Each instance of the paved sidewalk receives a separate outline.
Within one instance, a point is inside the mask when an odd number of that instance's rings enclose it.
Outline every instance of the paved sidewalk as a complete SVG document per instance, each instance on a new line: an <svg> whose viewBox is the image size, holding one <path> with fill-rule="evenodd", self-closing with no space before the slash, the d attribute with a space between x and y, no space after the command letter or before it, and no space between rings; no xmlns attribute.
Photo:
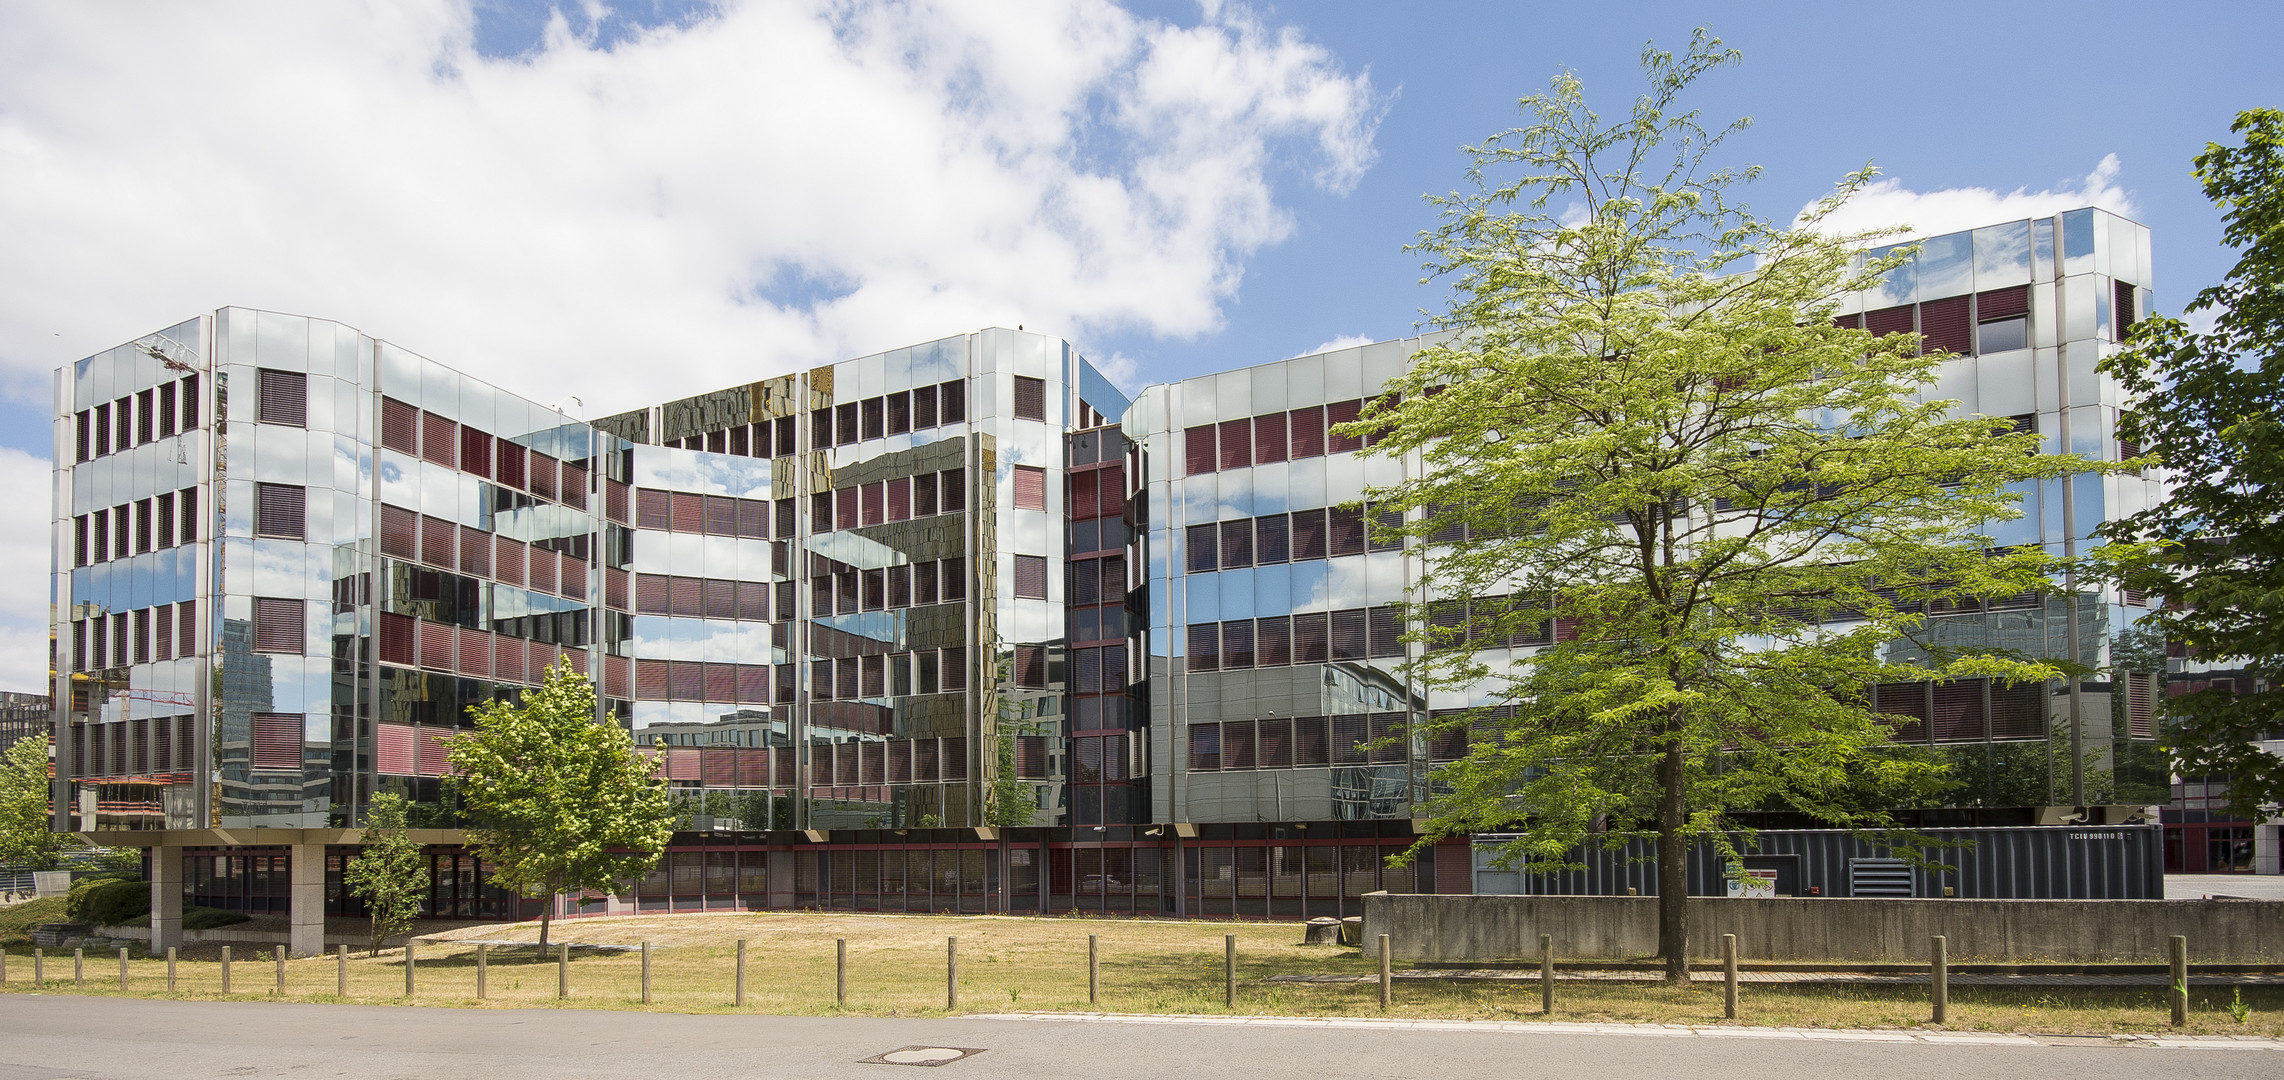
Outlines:
<svg viewBox="0 0 2284 1080"><path fill-rule="evenodd" d="M2165 898L2170 899L2199 899L2216 896L2261 899L2284 899L2284 874L2210 874L2204 875L2170 874L2165 876Z"/></svg>
<svg viewBox="0 0 2284 1080"><path fill-rule="evenodd" d="M2164 974L2006 974L1952 972L1948 980L1951 986L2082 987L2165 987L2171 982ZM1930 985L1930 974L1745 970L1739 973L1739 983L1823 985ZM1541 978L1536 970L1502 968L1494 969L1410 969L1391 972L1392 978L1399 981L1536 982ZM1647 970L1557 970L1557 982L1663 982L1663 972ZM2192 974L2187 982L2194 987L2284 986L2284 974L2243 973L2235 974ZM1262 981L1276 983L1375 983L1378 974L1271 975ZM1691 970L1692 982L1723 982L1724 974L1718 969L1698 968Z"/></svg>

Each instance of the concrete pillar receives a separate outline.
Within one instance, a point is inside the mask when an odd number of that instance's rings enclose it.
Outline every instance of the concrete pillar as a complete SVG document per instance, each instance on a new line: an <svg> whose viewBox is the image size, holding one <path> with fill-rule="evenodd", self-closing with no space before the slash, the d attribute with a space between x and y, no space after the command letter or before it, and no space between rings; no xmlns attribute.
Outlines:
<svg viewBox="0 0 2284 1080"><path fill-rule="evenodd" d="M151 956L163 956L168 948L181 946L182 940L183 877L183 849L179 846L158 846L151 850L150 886L151 890L149 951Z"/></svg>
<svg viewBox="0 0 2284 1080"><path fill-rule="evenodd" d="M325 951L325 847L321 844L293 845L290 850L290 906L289 953L296 957L319 956Z"/></svg>

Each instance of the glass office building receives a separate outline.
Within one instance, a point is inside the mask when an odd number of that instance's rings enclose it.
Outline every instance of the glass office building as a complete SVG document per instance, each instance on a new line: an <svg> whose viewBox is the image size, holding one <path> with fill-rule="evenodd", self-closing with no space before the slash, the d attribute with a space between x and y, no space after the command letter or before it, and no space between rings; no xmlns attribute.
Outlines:
<svg viewBox="0 0 2284 1080"><path fill-rule="evenodd" d="M499 916L515 909L453 845L457 820L442 800L443 742L476 702L512 694L561 661L595 680L600 708L653 748L686 813L673 850L650 878L586 910L808 905L901 910L1096 910L1285 916L1352 913L1363 891L1466 889L1464 846L1391 870L1382 859L1410 842L1432 769L1464 745L1384 738L1467 702L1408 686L1397 609L1420 556L1362 496L1418 466L1332 433L1401 370L1418 339L1382 342L1150 387L1131 402L1063 341L988 329L585 422L338 323L232 307L136 340L59 371L56 393L56 825L154 848L154 878L204 904L293 910L298 934L316 902L344 910L337 879L365 805L380 790L411 795L435 843L437 913ZM2148 231L2095 209L1933 238L1876 293L1852 299L1844 317L1875 332L1913 331L1956 354L1927 393L2037 429L2053 449L2114 458L2118 391L2093 365L2148 303ZM1937 637L2078 657L2104 676L2038 689L1955 684L1880 687L1878 700L1967 779L1953 816L2067 803L2071 733L2089 754L2088 803L2164 801L2147 719L2163 670L2112 647L2143 598L2090 590L1938 617ZM2026 517L1995 528L1996 541L2075 552L2106 517L2147 505L2155 480L2088 476L2025 489Z"/></svg>

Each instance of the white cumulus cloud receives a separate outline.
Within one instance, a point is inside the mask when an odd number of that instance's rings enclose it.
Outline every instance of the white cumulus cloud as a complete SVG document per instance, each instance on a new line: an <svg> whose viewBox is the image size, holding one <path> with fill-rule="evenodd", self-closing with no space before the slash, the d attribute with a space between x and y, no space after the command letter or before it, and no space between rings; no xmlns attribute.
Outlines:
<svg viewBox="0 0 2284 1080"><path fill-rule="evenodd" d="M1352 334L1335 337L1294 355L1294 357L1315 355L1341 349L1351 348L1374 343L1380 339L1364 334Z"/></svg>
<svg viewBox="0 0 2284 1080"><path fill-rule="evenodd" d="M1935 236L2005 221L2048 216L2062 211L2092 206L2135 218L2139 210L2131 192L2119 186L2120 162L2114 153L2105 156L2088 174L2067 185L2035 191L2020 187L2010 192L1978 187L1914 191L1893 177L1876 180L1824 221L1823 230L1836 235L1897 227L1910 236Z"/></svg>
<svg viewBox="0 0 2284 1080"><path fill-rule="evenodd" d="M0 5L0 359L0 396L45 405L54 367L219 305L244 305L333 318L537 398L579 394L589 416L982 326L1019 324L1081 342L1112 333L1184 338L1216 330L1251 255L1292 231L1280 194L1302 183L1345 194L1371 165L1383 97L1321 46L1241 5L1205 2L1189 24L1138 16L1108 1L726 0L697 18L602 45L556 18L534 51L508 59L478 53L472 0L398 0L389 4L153 3Z"/></svg>

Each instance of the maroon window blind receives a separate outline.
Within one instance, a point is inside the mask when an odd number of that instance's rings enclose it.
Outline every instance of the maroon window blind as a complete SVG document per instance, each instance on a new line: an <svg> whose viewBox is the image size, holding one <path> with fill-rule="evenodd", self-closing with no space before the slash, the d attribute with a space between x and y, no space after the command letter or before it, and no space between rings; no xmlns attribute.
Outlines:
<svg viewBox="0 0 2284 1080"><path fill-rule="evenodd" d="M1047 569L1045 556L1019 555L1014 556L1014 595L1019 598L1047 599Z"/></svg>
<svg viewBox="0 0 2284 1080"><path fill-rule="evenodd" d="M299 771L302 766L304 720L296 714L254 713L252 717L253 768L262 771Z"/></svg>
<svg viewBox="0 0 2284 1080"><path fill-rule="evenodd" d="M2012 685L1993 683L1989 689L1991 738L1995 740L2044 740L2047 736L2047 686L2042 683L2023 683Z"/></svg>
<svg viewBox="0 0 2284 1080"><path fill-rule="evenodd" d="M200 426L202 414L202 401L199 375L191 374L180 380L180 398L181 426L182 430L189 430Z"/></svg>
<svg viewBox="0 0 2284 1080"><path fill-rule="evenodd" d="M1958 742L1981 741L1983 737L1984 717L1983 699L1984 685L1983 680L1962 680L1935 684L1934 690L1933 717L1933 739L1939 742Z"/></svg>
<svg viewBox="0 0 2284 1080"><path fill-rule="evenodd" d="M1045 385L1044 380L1022 376L1014 376L1014 414L1017 419L1040 421L1045 421Z"/></svg>
<svg viewBox="0 0 2284 1080"><path fill-rule="evenodd" d="M307 496L305 488L295 485L256 483L256 534L261 537L300 540L305 539Z"/></svg>
<svg viewBox="0 0 2284 1080"><path fill-rule="evenodd" d="M1976 297L1977 319L1988 320L2027 314L2029 310L2029 285L1980 292Z"/></svg>
<svg viewBox="0 0 2284 1080"><path fill-rule="evenodd" d="M1328 512L1329 555L1334 556L1344 556L1364 553L1366 545L1363 511L1359 506L1333 507Z"/></svg>
<svg viewBox="0 0 2284 1080"><path fill-rule="evenodd" d="M1287 415L1283 413L1274 413L1252 418L1254 462L1263 464L1284 461L1288 455Z"/></svg>
<svg viewBox="0 0 2284 1080"><path fill-rule="evenodd" d="M196 601L182 601L177 604L176 619L177 655L183 657L194 656L198 650L198 629L195 615Z"/></svg>
<svg viewBox="0 0 2284 1080"><path fill-rule="evenodd" d="M1220 669L1220 623L1189 624L1187 631L1187 669L1191 671L1212 671Z"/></svg>
<svg viewBox="0 0 2284 1080"><path fill-rule="evenodd" d="M1184 442L1186 475L1200 475L1216 471L1218 459L1214 426L1208 425L1185 429Z"/></svg>
<svg viewBox="0 0 2284 1080"><path fill-rule="evenodd" d="M964 469L950 469L940 472L937 489L940 512L947 514L963 512L967 504Z"/></svg>
<svg viewBox="0 0 2284 1080"><path fill-rule="evenodd" d="M1353 609L1331 613L1331 659L1338 661L1362 660L1367 658L1368 646L1366 612Z"/></svg>
<svg viewBox="0 0 2284 1080"><path fill-rule="evenodd" d="M1912 332L1914 328L1914 305L1902 305L1868 312L1865 316L1866 328L1876 337L1890 334Z"/></svg>
<svg viewBox="0 0 2284 1080"><path fill-rule="evenodd" d="M298 654L302 652L304 640L303 602L299 600L272 598L255 598L254 603L254 651L265 653Z"/></svg>
<svg viewBox="0 0 2284 1080"><path fill-rule="evenodd" d="M1074 520L1086 520L1098 516L1098 487L1101 474L1097 469L1069 473L1069 496L1067 508L1068 516Z"/></svg>
<svg viewBox="0 0 2284 1080"><path fill-rule="evenodd" d="M491 476L492 457L492 436L474 428L462 427L460 433L459 468L463 471L487 478Z"/></svg>
<svg viewBox="0 0 2284 1080"><path fill-rule="evenodd" d="M877 397L867 399L859 403L861 438L868 440L882 438L885 433L885 421L884 402L882 398Z"/></svg>
<svg viewBox="0 0 2284 1080"><path fill-rule="evenodd" d="M1922 354L1944 353L1965 354L1973 352L1973 315L1970 296L1958 296L1929 301L1921 305L1920 320Z"/></svg>
<svg viewBox="0 0 2284 1080"><path fill-rule="evenodd" d="M2135 287L2127 282L2119 280L2113 282L2115 340L2126 340L2132 326L2138 321Z"/></svg>
<svg viewBox="0 0 2284 1080"><path fill-rule="evenodd" d="M258 369L258 422L294 426L306 426L307 410L307 377L304 373L264 369Z"/></svg>
<svg viewBox="0 0 2284 1080"><path fill-rule="evenodd" d="M1362 440L1355 436L1333 433L1331 428L1356 421L1360 415L1363 402L1359 399L1328 404L1324 408L1326 453L1352 452L1362 447Z"/></svg>
<svg viewBox="0 0 2284 1080"><path fill-rule="evenodd" d="M439 568L449 570L455 566L457 529L452 521L425 515L420 517L420 561Z"/></svg>
<svg viewBox="0 0 2284 1080"><path fill-rule="evenodd" d="M1914 741L1924 739L1930 704L1928 700L1928 684L1921 682L1882 684L1875 688L1873 707L1879 713L1889 717L1893 728L1893 738L1898 741Z"/></svg>
<svg viewBox="0 0 2284 1080"><path fill-rule="evenodd" d="M421 457L425 460L448 468L456 466L459 435L459 425L448 418L424 411L421 415Z"/></svg>
<svg viewBox="0 0 2284 1080"><path fill-rule="evenodd" d="M1252 441L1251 422L1248 417L1222 422L1219 426L1218 438L1219 446L1219 468L1224 469L1244 468L1252 465Z"/></svg>
<svg viewBox="0 0 2284 1080"><path fill-rule="evenodd" d="M503 441L496 444L495 478L504 485L517 488L525 488L528 478L529 452L525 446Z"/></svg>
<svg viewBox="0 0 2284 1080"><path fill-rule="evenodd" d="M1013 473L1014 501L1017 509L1046 510L1045 492L1046 488L1046 474L1044 468L1028 466L1014 466Z"/></svg>
<svg viewBox="0 0 2284 1080"><path fill-rule="evenodd" d="M965 382L956 380L939 384L939 422L943 424L963 423L965 419Z"/></svg>

